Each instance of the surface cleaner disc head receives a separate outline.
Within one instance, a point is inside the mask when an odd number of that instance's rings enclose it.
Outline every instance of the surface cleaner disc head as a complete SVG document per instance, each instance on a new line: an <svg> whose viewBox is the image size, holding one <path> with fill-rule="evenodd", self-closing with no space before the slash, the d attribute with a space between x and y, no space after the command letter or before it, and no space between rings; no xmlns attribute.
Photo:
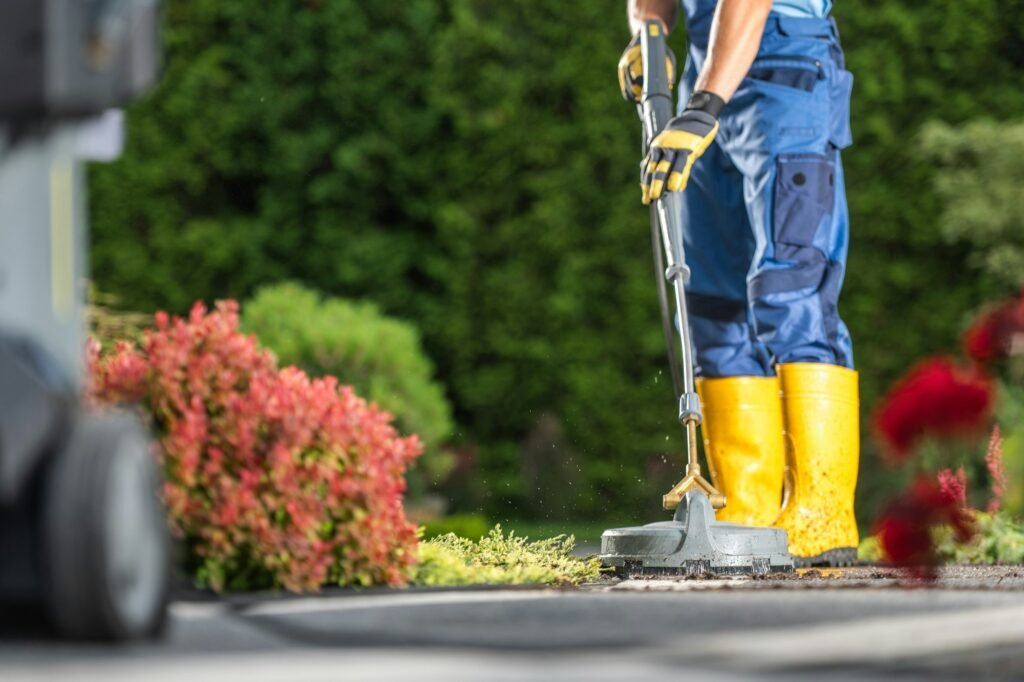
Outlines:
<svg viewBox="0 0 1024 682"><path fill-rule="evenodd" d="M601 535L601 562L623 576L652 575L759 574L793 571L795 562L789 552L786 532L782 529L753 527L717 520L708 497L699 490L690 490L684 497L672 521L652 523L642 526L608 529Z"/></svg>

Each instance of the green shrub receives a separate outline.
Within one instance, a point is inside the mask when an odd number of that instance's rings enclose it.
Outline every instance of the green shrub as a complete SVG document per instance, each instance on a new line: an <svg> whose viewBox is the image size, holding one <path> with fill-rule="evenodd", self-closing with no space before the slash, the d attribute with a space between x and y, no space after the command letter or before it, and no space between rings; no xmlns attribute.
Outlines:
<svg viewBox="0 0 1024 682"><path fill-rule="evenodd" d="M323 299L315 292L295 283L283 283L262 288L243 308L243 328L257 336L262 344L273 351L282 365L295 365L313 376L332 375L395 416L399 432L418 434L425 445L425 453L411 473L413 493L422 492L425 485L441 480L450 470L452 458L441 448L452 432L451 410L441 385L433 380L433 368L422 349L418 334L412 325L383 315L375 305L334 298Z"/></svg>
<svg viewBox="0 0 1024 682"><path fill-rule="evenodd" d="M420 561L412 582L424 586L440 586L482 584L576 584L598 580L600 574L600 561L595 558L581 558L571 555L576 540L571 536L561 536L532 542L511 532L506 536L498 525L477 541L448 534L420 544Z"/></svg>

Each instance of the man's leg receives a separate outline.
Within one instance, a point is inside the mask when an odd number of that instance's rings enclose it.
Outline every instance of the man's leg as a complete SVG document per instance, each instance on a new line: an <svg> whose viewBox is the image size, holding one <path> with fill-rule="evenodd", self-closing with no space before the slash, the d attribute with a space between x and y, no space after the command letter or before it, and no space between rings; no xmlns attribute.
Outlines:
<svg viewBox="0 0 1024 682"><path fill-rule="evenodd" d="M746 280L755 246L744 205L742 176L715 144L696 163L684 196L682 217L686 261L693 273L688 289L688 307L700 373L697 385L703 407L705 451L714 485L727 497L727 507L716 514L719 519L754 525L770 525L779 514L784 464L781 410L778 379L772 374L767 352L755 336L746 297Z"/></svg>
<svg viewBox="0 0 1024 682"><path fill-rule="evenodd" d="M747 300L747 277L755 247L743 198L743 177L717 145L713 144L694 165L682 202L682 221L686 262L693 274L687 288L687 301L700 377L709 378L739 376L768 376L773 374L767 350L756 338Z"/></svg>
<svg viewBox="0 0 1024 682"><path fill-rule="evenodd" d="M722 123L723 147L744 175L748 214L757 244L748 281L748 294L757 337L767 347L778 367L786 435L787 501L776 523L788 531L791 552L806 562L843 562L851 558L858 540L852 505L859 457L857 387L849 335L836 310L847 256L849 230L838 143L843 144L836 121L843 121L848 97L848 74L842 70L837 45L823 39L796 39L780 34L765 38L760 58L730 104L734 115Z"/></svg>
<svg viewBox="0 0 1024 682"><path fill-rule="evenodd" d="M848 224L841 164L836 150L834 167L835 191L831 220L822 227L827 238L823 243L829 254L829 263L817 293L819 303L823 339L834 352L834 361L806 361L799 350L788 349L778 367L782 392L787 451L789 494L782 513L775 524L785 528L792 539L791 550L804 565L841 565L855 562L859 538L854 512L854 497L859 465L859 405L857 373L853 369L849 335L837 312L837 302L841 285L848 238Z"/></svg>

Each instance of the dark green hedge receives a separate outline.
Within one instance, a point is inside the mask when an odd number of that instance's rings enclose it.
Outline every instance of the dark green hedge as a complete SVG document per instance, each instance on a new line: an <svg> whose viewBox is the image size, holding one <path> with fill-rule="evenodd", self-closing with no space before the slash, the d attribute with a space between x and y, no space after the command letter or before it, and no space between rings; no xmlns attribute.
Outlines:
<svg viewBox="0 0 1024 682"><path fill-rule="evenodd" d="M286 278L300 280L328 294L370 298L389 314L415 321L455 405L459 439L481 462L479 503L494 515L595 516L633 507L638 515L655 510L663 487L679 470L679 442L663 359L645 212L637 201L638 123L617 92L614 67L626 39L623 0L405 0L401 2L169 0L167 16L168 63L164 80L149 98L131 108L128 149L122 161L93 170L93 268L98 285L134 308L183 310L194 298L247 297L259 285ZM1024 106L1024 11L1016 3L987 0L923 4L840 0L836 9L855 82L854 144L845 157L855 236L842 312L853 330L866 407L913 357L952 344L967 311L984 300L986 285L963 270L966 258L934 228L940 208L931 188L933 171L914 150L915 133L924 121L1011 116ZM867 445L861 498L871 508L885 484ZM682 55L683 36L672 37Z"/></svg>

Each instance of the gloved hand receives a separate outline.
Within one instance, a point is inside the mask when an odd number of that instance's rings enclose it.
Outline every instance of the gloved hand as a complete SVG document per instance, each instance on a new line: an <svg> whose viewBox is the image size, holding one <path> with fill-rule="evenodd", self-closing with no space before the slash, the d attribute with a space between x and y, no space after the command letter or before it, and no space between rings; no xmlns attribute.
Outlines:
<svg viewBox="0 0 1024 682"><path fill-rule="evenodd" d="M642 61L640 33L637 33L628 45L622 55L618 64L618 78L622 95L626 100L635 104L640 102L644 80L644 67ZM669 87L674 87L676 62L673 53L670 48L666 47L666 64Z"/></svg>
<svg viewBox="0 0 1024 682"><path fill-rule="evenodd" d="M718 129L718 114L725 102L712 93L698 92L690 99L690 106L680 115L670 120L664 129L654 139L642 164L642 200L645 205L660 198L664 192L682 191L686 187L693 164L713 141Z"/></svg>

